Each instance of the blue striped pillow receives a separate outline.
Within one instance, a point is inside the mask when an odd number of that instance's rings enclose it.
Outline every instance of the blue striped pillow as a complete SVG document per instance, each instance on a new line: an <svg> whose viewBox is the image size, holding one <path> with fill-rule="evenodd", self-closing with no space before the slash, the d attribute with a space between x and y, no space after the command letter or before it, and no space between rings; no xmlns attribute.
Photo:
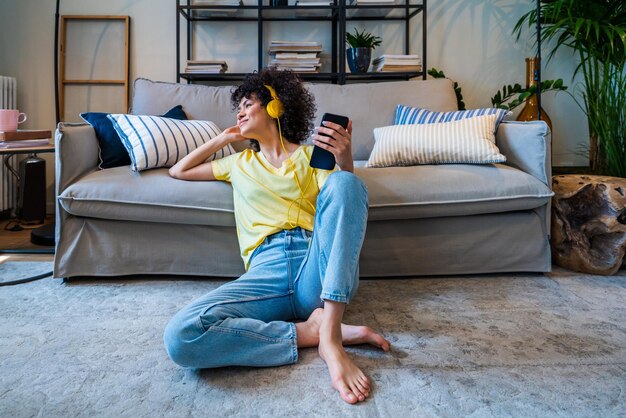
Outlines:
<svg viewBox="0 0 626 418"><path fill-rule="evenodd" d="M512 113L508 110L496 108L491 108L475 109L460 111L438 112L402 105L398 105L396 109L395 125L417 124L424 124L448 122L479 116L490 115L496 115L495 130L497 131L499 125L505 117Z"/></svg>
<svg viewBox="0 0 626 418"><path fill-rule="evenodd" d="M119 114L113 114L108 116L130 156L131 162L130 166L132 171L140 171L160 167L171 167L192 151L218 135L221 131L213 122L193 120L178 120L155 116ZM234 148L229 144L211 156L208 160L215 160L235 153Z"/></svg>

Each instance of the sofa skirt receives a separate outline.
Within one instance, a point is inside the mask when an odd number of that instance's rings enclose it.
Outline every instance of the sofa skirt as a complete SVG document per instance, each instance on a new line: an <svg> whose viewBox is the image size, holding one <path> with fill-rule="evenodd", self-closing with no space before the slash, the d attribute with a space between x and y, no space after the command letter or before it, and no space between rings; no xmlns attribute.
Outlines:
<svg viewBox="0 0 626 418"><path fill-rule="evenodd" d="M360 260L360 277L396 277L514 272L548 272L552 267L544 207L534 210L467 216L379 221L369 222ZM100 276L104 277L134 275L237 277L245 271L240 255L235 227L207 226L112 220L75 217L62 213L57 219L57 245L55 259L55 277Z"/></svg>

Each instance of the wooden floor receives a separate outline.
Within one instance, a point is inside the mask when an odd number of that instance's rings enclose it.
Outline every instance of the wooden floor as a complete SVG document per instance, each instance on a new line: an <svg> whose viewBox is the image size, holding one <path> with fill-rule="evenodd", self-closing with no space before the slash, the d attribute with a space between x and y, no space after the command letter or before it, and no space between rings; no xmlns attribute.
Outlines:
<svg viewBox="0 0 626 418"><path fill-rule="evenodd" d="M2 254L4 260L23 261L27 260L36 261L50 261L54 259L54 254L19 254L2 252L2 250L46 250L53 249L55 247L35 245L30 242L30 236L32 229L41 227L44 224L35 226L21 225L15 219L5 220L0 220L0 254ZM43 224L54 223L54 215L49 215Z"/></svg>

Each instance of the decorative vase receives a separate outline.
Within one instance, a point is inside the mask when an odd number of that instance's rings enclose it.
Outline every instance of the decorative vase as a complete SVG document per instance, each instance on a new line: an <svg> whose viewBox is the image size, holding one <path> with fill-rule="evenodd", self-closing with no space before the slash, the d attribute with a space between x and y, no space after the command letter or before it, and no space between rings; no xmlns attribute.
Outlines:
<svg viewBox="0 0 626 418"><path fill-rule="evenodd" d="M352 73L364 73L368 71L370 64L371 58L372 48L366 47L359 47L355 48L347 48L347 59L349 68Z"/></svg>
<svg viewBox="0 0 626 418"><path fill-rule="evenodd" d="M527 98L524 107L516 119L519 121L534 121L539 119L539 108L537 100L537 95L534 94ZM526 87L536 86L538 81L538 67L539 61L537 57L530 58L526 58ZM552 131L552 124L550 118L542 107L541 110L541 118L548 126Z"/></svg>

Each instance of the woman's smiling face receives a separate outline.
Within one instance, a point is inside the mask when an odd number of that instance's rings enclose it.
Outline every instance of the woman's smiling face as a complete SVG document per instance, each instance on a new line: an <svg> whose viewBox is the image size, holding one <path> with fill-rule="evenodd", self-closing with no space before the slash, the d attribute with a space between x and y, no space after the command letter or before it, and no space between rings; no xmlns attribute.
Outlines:
<svg viewBox="0 0 626 418"><path fill-rule="evenodd" d="M268 129L272 120L265 109L255 95L252 95L248 98L244 97L241 101L237 109L237 123L241 133L245 137L258 140L261 133Z"/></svg>

